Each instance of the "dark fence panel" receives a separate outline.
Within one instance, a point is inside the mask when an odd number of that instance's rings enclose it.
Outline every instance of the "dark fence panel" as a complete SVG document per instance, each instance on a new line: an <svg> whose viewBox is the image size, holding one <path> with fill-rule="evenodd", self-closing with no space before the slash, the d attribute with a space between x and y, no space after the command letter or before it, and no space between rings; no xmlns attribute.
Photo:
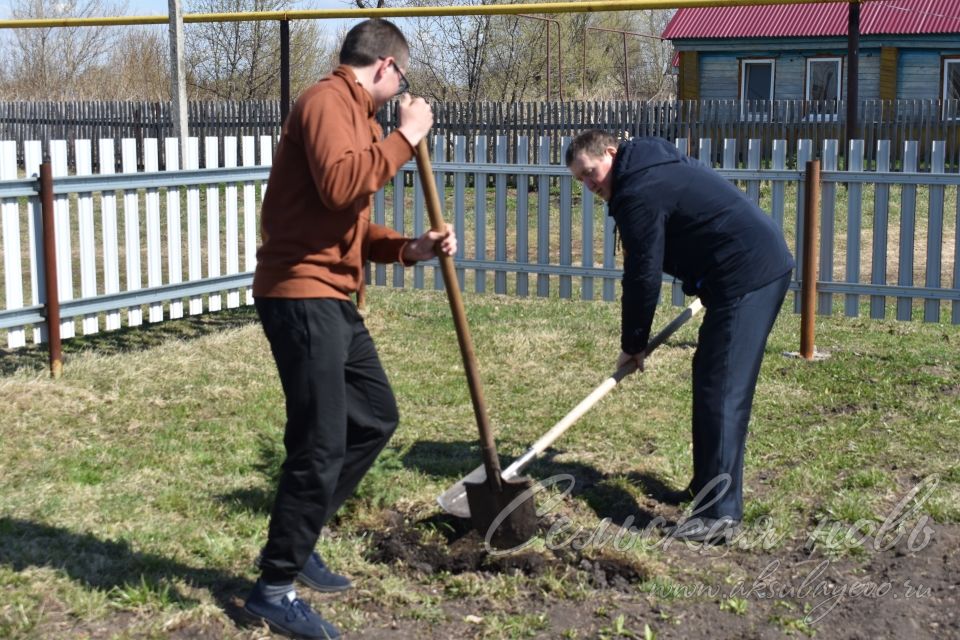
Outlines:
<svg viewBox="0 0 960 640"><path fill-rule="evenodd" d="M173 135L169 103L149 102L86 101L82 102L0 102L0 140L17 140L21 155L24 140L41 140L46 148L49 140L67 140L71 153L71 166L73 141L79 139L111 139L136 138L141 155L143 150L142 140L146 138L164 139ZM188 104L189 135L202 138L207 137L278 135L280 122L279 101L248 101L244 102L192 102ZM94 169L99 170L98 145L94 145ZM160 169L165 169L166 165L161 143ZM204 145L200 144L202 167L204 162ZM23 164L22 154L17 161ZM142 169L142 156L138 163Z"/></svg>
<svg viewBox="0 0 960 640"><path fill-rule="evenodd" d="M788 156L794 156L798 139L811 139L819 155L824 139L847 140L846 103L796 100L753 102L730 100L696 101L630 101L481 103L435 103L435 134L444 135L449 146L457 135L467 137L467 161L475 161L475 136L507 136L510 161L536 162L537 145L529 145L527 159L517 158L517 139L551 139L551 161L559 163L563 139L587 128L599 128L627 136L646 135L693 140L711 139L715 162L720 160L725 139L736 139L738 149L746 151L748 139L762 139L766 156L773 139L788 140ZM172 135L169 103L152 102L0 102L0 139L18 141L64 139L71 143L76 139L164 138ZM900 164L905 140L918 140L921 150L920 167L927 167L931 140L945 140L947 168L960 165L960 101L922 100L864 100L859 104L859 125L850 137L864 140L868 149L875 149L877 139L892 140L895 166ZM190 136L202 137L280 135L279 100L238 102L191 102L189 106ZM378 116L387 131L396 125L396 103L390 103ZM875 157L869 156L867 168L875 166Z"/></svg>

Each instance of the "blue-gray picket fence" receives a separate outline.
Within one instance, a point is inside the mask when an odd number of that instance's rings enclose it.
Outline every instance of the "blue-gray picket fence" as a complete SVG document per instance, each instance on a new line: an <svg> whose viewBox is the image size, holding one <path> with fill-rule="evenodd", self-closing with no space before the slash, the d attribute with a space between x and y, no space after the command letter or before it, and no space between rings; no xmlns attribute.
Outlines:
<svg viewBox="0 0 960 640"><path fill-rule="evenodd" d="M248 304L258 236L258 213L270 167L271 138L204 138L205 168L199 168L200 139L188 140L184 171L168 159L166 171L157 171L160 141L147 139L139 150L133 138L120 143L122 173L112 174L113 163L100 163L102 173L90 174L91 141L74 140L75 175L67 175L67 142L52 140L47 148L55 174L55 220L63 338L75 336L78 322L83 335L222 309ZM821 236L818 258L818 313L911 320L960 322L960 197L960 174L945 171L945 144L935 141L923 154L931 159L931 171L917 171L918 142L909 142L895 155L888 141L879 141L869 156L877 158L876 170L864 171L865 143L854 140L847 152L846 170L839 170L839 143L828 139L818 151L808 139L798 142L796 156L787 158L787 142L774 140L770 157L762 157L763 143L753 139L743 155L732 138L715 151L710 140L679 140L677 144L700 158L723 158L717 169L772 215L799 259L802 254L804 164L817 154L822 161ZM613 225L602 204L573 180L563 166L552 163L551 139L471 138L433 139L435 177L444 211L461 236L456 265L462 288L480 293L615 300L622 265L614 244ZM26 178L18 175L16 142L0 142L0 216L2 223L3 280L0 325L9 349L44 341L44 293L37 172L43 150L40 142L25 143ZM427 226L424 197L412 161L374 199L373 220L409 235L420 235ZM398 265L371 265L367 278L372 285L440 289L444 285L433 260L405 270ZM490 149L494 162L466 162L468 145ZM684 302L678 284L665 277L665 291L675 305ZM114 157L114 141L101 140L97 148L100 157ZM175 138L163 141L166 158L181 157ZM527 158L530 149L538 163L510 164L508 157ZM517 145L524 153L507 155L508 145ZM904 158L894 171L893 155ZM137 172L139 156L146 171Z"/></svg>

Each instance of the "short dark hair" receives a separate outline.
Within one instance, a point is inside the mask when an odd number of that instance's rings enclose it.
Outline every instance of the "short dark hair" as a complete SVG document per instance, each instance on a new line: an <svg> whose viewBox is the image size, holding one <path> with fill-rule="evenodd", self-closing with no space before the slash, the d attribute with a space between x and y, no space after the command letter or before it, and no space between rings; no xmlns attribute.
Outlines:
<svg viewBox="0 0 960 640"><path fill-rule="evenodd" d="M373 64L380 58L393 57L403 61L409 61L409 46L405 37L396 25L386 20L380 19L370 19L355 25L347 34L342 45L339 56L339 63L359 67L363 67Z"/></svg>
<svg viewBox="0 0 960 640"><path fill-rule="evenodd" d="M609 146L618 147L618 140L614 135L602 130L590 129L582 132L575 137L567 148L565 155L565 163L568 168L572 164L576 156L583 152L591 156L598 157L602 155L605 149Z"/></svg>

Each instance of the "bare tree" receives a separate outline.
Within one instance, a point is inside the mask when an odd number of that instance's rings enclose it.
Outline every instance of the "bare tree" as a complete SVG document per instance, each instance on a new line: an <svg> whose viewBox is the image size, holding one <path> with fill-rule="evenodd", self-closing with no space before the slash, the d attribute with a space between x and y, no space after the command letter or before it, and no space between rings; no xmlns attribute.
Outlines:
<svg viewBox="0 0 960 640"><path fill-rule="evenodd" d="M114 44L116 32L109 27L57 27L45 28L17 29L3 51L3 74L5 93L10 96L25 99L64 100L83 96L89 91L85 86L104 64ZM12 19L86 17L122 14L126 9L126 3L107 0L63 0L56 2L41 0L11 0L11 15Z"/></svg>
<svg viewBox="0 0 960 640"><path fill-rule="evenodd" d="M486 16L472 16L448 20L440 18L427 18L419 20L416 31L408 38L411 44L411 64L410 75L417 93L436 99L473 100L480 99L484 72L488 56L490 18Z"/></svg>
<svg viewBox="0 0 960 640"><path fill-rule="evenodd" d="M629 99L666 99L675 94L674 79L669 73L672 51L670 43L659 38L672 13L668 11L643 10L602 15L583 14L576 27L577 36L576 45L580 50L577 55L581 60L577 67L581 70L580 82L584 99L623 99L626 95L629 82ZM624 57L624 40L626 44L626 61Z"/></svg>
<svg viewBox="0 0 960 640"><path fill-rule="evenodd" d="M411 44L410 76L415 92L437 100L480 101L514 101L554 99L562 81L566 98L599 99L624 98L628 81L630 98L661 99L675 96L675 79L668 72L673 49L658 38L670 16L670 11L633 11L610 13L537 14L561 24L559 44L553 39L550 53L546 48L546 29L554 24L521 16L468 16L407 19L400 22ZM169 98L166 41L158 29L121 27L56 28L14 30L3 51L0 66L0 91L9 98L58 100L83 98L164 100ZM188 80L191 98L244 100L276 98L279 93L280 63L278 21L240 21L188 25L186 32ZM291 23L291 90L297 94L335 66L337 45L316 20ZM122 14L126 6L121 0L12 0L12 18L79 17ZM309 0L187 0L190 12L223 13L247 11L281 11L310 5ZM492 0L342 0L344 5L362 8L461 4L465 6L489 4ZM597 31L593 28L628 31L627 42L626 62L621 34ZM548 97L548 76L554 82Z"/></svg>
<svg viewBox="0 0 960 640"><path fill-rule="evenodd" d="M415 92L437 100L478 101L482 100L511 101L557 99L562 84L564 98L607 99L625 97L628 83L630 99L670 98L675 93L673 77L667 74L672 50L659 36L669 19L671 11L646 11L599 13L536 14L533 18L511 15L407 18L401 25L411 44L410 76ZM343 4L366 8L379 7L473 5L493 4L493 0L343 0ZM625 61L622 34L599 32L596 28L629 31ZM549 51L546 36L548 26L553 29ZM495 4L507 4L519 0L498 0Z"/></svg>
<svg viewBox="0 0 960 640"><path fill-rule="evenodd" d="M106 79L99 93L103 99L135 99L155 101L170 101L169 45L165 28L153 28L126 28L120 33L109 57L105 70Z"/></svg>
<svg viewBox="0 0 960 640"><path fill-rule="evenodd" d="M185 32L188 81L192 96L196 98L242 100L276 98L279 93L280 71L280 29L278 21L237 21L187 25ZM291 25L291 87L294 95L321 76L328 65L329 42L316 21L294 21ZM291 10L298 4L293 0L193 0L188 5L190 12L214 13Z"/></svg>
<svg viewBox="0 0 960 640"><path fill-rule="evenodd" d="M470 15L453 17L429 17L411 20L413 27L408 35L411 45L411 75L419 92L435 99L471 101L484 100L519 100L545 97L546 50L545 45L546 23L528 20L517 16ZM408 5L424 6L449 4L449 0L411 0ZM464 5L489 4L488 0L459 0Z"/></svg>

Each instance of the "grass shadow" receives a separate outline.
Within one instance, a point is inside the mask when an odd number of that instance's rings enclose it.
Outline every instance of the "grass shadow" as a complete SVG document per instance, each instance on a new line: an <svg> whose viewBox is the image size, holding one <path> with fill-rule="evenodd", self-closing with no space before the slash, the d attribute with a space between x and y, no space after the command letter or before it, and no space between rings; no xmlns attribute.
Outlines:
<svg viewBox="0 0 960 640"><path fill-rule="evenodd" d="M102 540L90 534L72 532L66 529L10 517L0 517L0 565L5 565L20 573L34 567L45 567L55 570L88 589L113 592L123 599L125 593L147 591L151 597L183 606L199 604L195 600L179 592L171 582L176 578L197 587L208 589L218 604L235 623L248 624L248 618L243 612L241 602L254 584L249 580L217 570L191 567L160 556L135 551L124 541Z"/></svg>
<svg viewBox="0 0 960 640"><path fill-rule="evenodd" d="M614 523L621 524L631 516L633 526L644 527L657 516L639 505L634 497L623 485L627 481L619 476L615 477L604 473L592 466L574 462L555 462L560 450L548 449L524 471L524 475L531 477L535 481L542 481L560 474L569 474L575 479L571 495L582 500L601 518L610 518ZM411 446L402 459L404 466L432 475L451 479L451 484L466 475L482 462L479 448L475 441L456 441L452 442L420 441ZM513 458L501 456L501 465L504 469L512 462Z"/></svg>
<svg viewBox="0 0 960 640"><path fill-rule="evenodd" d="M610 518L614 524L621 525L628 521L632 527L644 528L656 518L656 514L641 506L625 485L629 484L623 476L604 473L593 466L571 461L557 462L556 458L562 451L549 448L528 470L531 476L537 479L541 479L561 474L570 474L574 479L575 483L571 491L572 496L585 502L599 518Z"/></svg>
<svg viewBox="0 0 960 640"><path fill-rule="evenodd" d="M686 489L677 489L668 485L661 479L651 474L639 472L632 472L627 475L627 479L633 484L641 488L645 494L662 503L677 506L685 502L689 502L691 497Z"/></svg>
<svg viewBox="0 0 960 640"><path fill-rule="evenodd" d="M482 462L480 450L477 440L445 442L420 440L414 443L404 454L401 459L404 467L417 470L433 476L457 479L465 475ZM501 462L504 466L509 463L509 459L501 456Z"/></svg>
<svg viewBox="0 0 960 640"><path fill-rule="evenodd" d="M264 434L260 434L258 443L259 453L259 460L253 468L265 478L265 486L238 489L225 494L218 495L216 499L233 511L266 515L272 511L276 491L282 471L281 467L285 457L285 451L281 442Z"/></svg>
<svg viewBox="0 0 960 640"><path fill-rule="evenodd" d="M71 355L87 352L106 355L147 350L173 340L191 340L222 331L245 326L258 321L255 309L251 306L233 309L133 327L126 326L120 329L67 339L62 342L63 363L68 366ZM49 367L49 353L47 343L14 349L0 349L0 375L9 375L18 370L41 370Z"/></svg>

